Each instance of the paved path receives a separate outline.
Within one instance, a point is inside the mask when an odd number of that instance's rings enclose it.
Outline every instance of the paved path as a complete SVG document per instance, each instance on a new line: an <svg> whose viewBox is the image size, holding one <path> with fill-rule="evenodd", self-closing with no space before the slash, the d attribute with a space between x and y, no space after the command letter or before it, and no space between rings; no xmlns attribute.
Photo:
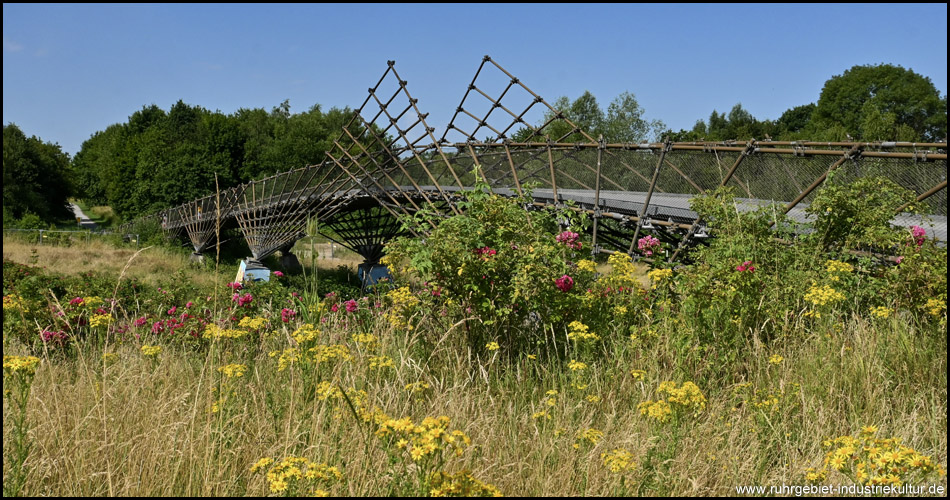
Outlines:
<svg viewBox="0 0 950 500"><path fill-rule="evenodd" d="M71 207L76 217L80 219L79 224L81 228L86 229L94 230L98 229L97 224L91 221L88 216L84 214L78 205L71 203Z"/></svg>

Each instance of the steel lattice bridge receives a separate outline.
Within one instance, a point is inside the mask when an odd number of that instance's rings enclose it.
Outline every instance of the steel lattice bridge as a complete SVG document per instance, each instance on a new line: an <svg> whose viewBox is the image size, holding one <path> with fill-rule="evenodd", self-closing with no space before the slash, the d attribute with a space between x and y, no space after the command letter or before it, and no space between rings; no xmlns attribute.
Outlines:
<svg viewBox="0 0 950 500"><path fill-rule="evenodd" d="M689 199L731 185L741 206L750 208L776 202L792 220L806 222L805 206L833 171L832 182L849 182L863 176L885 176L913 192L927 217L903 215L905 207L893 207L896 225L922 225L930 235L946 242L947 190L947 143L762 141L631 143L607 143L577 126L488 56L484 57L446 129L438 136L392 62L341 131L323 163L299 168L231 188L154 214L168 234L186 234L198 256L214 246L222 228L238 227L256 261L280 251L284 254L306 233L307 221L316 218L324 235L362 255L367 270L378 263L384 243L402 233L398 217L428 208L447 216L460 213L461 192L475 185L475 169L495 194L515 197L533 185L530 207L566 206L592 217L593 252L622 252L641 259L635 241L648 233L670 245L669 261L681 258L683 249L709 235L702 220L689 207ZM523 119L536 106L551 118L536 128Z"/></svg>

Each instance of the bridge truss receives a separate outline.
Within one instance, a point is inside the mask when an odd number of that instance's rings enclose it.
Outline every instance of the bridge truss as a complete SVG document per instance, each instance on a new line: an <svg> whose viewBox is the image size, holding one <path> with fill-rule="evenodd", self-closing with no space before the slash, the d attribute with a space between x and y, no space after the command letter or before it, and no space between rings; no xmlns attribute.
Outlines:
<svg viewBox="0 0 950 500"><path fill-rule="evenodd" d="M621 252L640 257L635 241L648 233L672 245L668 258L675 262L692 242L707 236L703 222L689 207L690 198L730 185L745 209L774 201L791 219L806 222L805 208L823 182L849 182L861 176L883 175L915 193L928 218L901 215L906 207L893 207L896 224L924 226L931 234L946 242L947 190L946 143L765 141L609 143L589 135L487 55L482 61L446 129L437 137L392 61L336 139L325 162L285 172L201 198L156 214L168 233L185 232L198 255L213 247L223 228L238 227L256 260L280 251L286 253L306 232L307 221L316 218L331 237L361 254L370 265L378 262L385 242L401 233L398 216L410 215L426 207L446 216L459 213L460 192L474 185L474 165L493 192L506 196L522 195L530 185L534 206L571 206L591 216L594 252ZM535 128L524 119L536 107L551 118Z"/></svg>

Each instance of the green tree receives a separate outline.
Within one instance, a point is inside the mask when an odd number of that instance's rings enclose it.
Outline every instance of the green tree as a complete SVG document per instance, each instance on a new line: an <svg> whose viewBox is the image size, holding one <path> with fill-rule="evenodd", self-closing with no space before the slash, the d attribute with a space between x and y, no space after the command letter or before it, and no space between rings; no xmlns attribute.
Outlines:
<svg viewBox="0 0 950 500"><path fill-rule="evenodd" d="M638 142L649 139L657 140L667 128L661 120L646 120L644 116L645 112L631 92L623 92L610 103L606 115L591 92L586 91L574 101L565 96L559 97L552 105L556 112L548 111L535 127L556 142L587 142L589 137L595 140L601 135L609 142ZM535 141L542 138L534 135L528 127L518 130L513 136L513 141L520 142L531 140ZM571 127L565 120L558 119L558 112L565 119L573 123L575 127Z"/></svg>
<svg viewBox="0 0 950 500"><path fill-rule="evenodd" d="M44 221L51 223L72 218L73 215L67 198L71 195L71 188L67 178L70 161L69 155L63 152L58 144L44 142L36 136L28 137L14 124L3 126L3 208L5 216L10 215L15 218L20 218L28 212L35 214Z"/></svg>
<svg viewBox="0 0 950 500"><path fill-rule="evenodd" d="M633 143L645 140L660 140L663 133L666 129L666 125L660 120L647 121L643 116L645 112L631 92L623 92L612 101L608 107L605 127L605 137L608 142L622 142Z"/></svg>
<svg viewBox="0 0 950 500"><path fill-rule="evenodd" d="M826 82L822 90L812 117L813 131L818 132L831 129L834 125L839 125L855 139L870 140L882 139L895 140L899 132L907 137L912 129L914 136L912 140L935 141L945 139L947 132L947 107L946 96L942 97L930 79L902 67L889 64L853 66L841 75L834 76ZM866 137L865 132L877 134L887 133L887 137ZM865 113L874 115L866 118ZM888 122L893 116L893 123ZM869 101L873 105L866 106Z"/></svg>
<svg viewBox="0 0 950 500"><path fill-rule="evenodd" d="M790 134L799 132L806 128L816 107L814 103L795 107L787 110L781 115L776 124L781 134Z"/></svg>

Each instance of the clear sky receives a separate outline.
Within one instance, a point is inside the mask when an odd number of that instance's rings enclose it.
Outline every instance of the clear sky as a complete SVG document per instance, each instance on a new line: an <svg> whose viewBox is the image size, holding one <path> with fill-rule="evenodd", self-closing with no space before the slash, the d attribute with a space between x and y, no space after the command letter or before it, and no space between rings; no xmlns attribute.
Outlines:
<svg viewBox="0 0 950 500"><path fill-rule="evenodd" d="M242 107L271 109L289 98L292 112L303 112L318 103L325 109L360 106L391 60L440 137L486 53L552 104L561 95L575 99L589 89L604 109L622 91L633 92L649 119L661 119L673 130L688 129L715 110L727 113L737 102L759 119L777 119L785 109L817 101L824 82L855 65L887 63L903 66L931 79L943 96L947 94L947 4L388 4L191 4L159 5L3 4L3 123L15 123L26 133L60 145L73 156L87 138L152 103L167 111L177 100L230 114Z"/></svg>

